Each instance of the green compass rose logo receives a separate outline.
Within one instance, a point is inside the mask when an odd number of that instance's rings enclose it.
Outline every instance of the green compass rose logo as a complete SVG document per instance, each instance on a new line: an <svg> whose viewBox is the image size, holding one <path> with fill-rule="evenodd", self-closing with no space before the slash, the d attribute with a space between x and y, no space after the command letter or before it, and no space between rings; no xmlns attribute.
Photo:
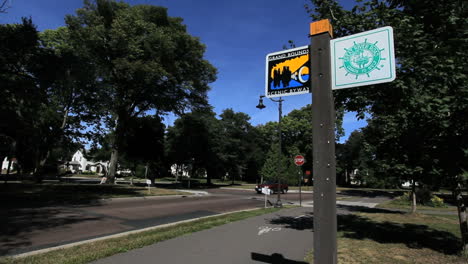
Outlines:
<svg viewBox="0 0 468 264"><path fill-rule="evenodd" d="M345 76L352 74L356 76L356 79L358 79L359 75L367 75L367 77L370 77L370 73L375 70L380 70L379 65L381 61L386 59L381 57L381 52L385 49L379 49L377 46L378 41L372 44L367 42L367 38L365 41L361 43L354 42L354 45L348 49L344 48L345 52L344 56L339 58L343 60L343 64L340 68L344 68L347 72ZM381 64L380 67L384 67Z"/></svg>

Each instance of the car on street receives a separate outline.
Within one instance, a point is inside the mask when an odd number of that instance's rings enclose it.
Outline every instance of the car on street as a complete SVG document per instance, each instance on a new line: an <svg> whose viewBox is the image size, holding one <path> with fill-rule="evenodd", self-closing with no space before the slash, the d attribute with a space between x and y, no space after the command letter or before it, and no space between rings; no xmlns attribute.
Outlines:
<svg viewBox="0 0 468 264"><path fill-rule="evenodd" d="M279 187L277 182L270 181L266 181L263 183L255 186L255 191L260 194L261 192L262 194L262 188L267 188L271 189L273 193L279 192L278 191L278 186L281 192L282 193L286 193L288 190L288 185L286 184L280 184Z"/></svg>

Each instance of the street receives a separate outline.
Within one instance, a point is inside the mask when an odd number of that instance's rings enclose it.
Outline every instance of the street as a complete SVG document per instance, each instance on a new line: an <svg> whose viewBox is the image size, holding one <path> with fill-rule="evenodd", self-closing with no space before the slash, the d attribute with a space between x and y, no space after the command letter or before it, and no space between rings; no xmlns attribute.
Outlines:
<svg viewBox="0 0 468 264"><path fill-rule="evenodd" d="M227 212L253 208L259 208L264 206L264 196L256 193L252 190L207 189L208 195L192 195L172 197L130 198L103 200L98 204L87 206L77 206L67 207L63 206L19 209L20 210L1 210L0 215L1 219L0 246L0 255L13 255L100 237L143 228ZM298 204L299 194L295 193L281 194L283 204ZM312 205L312 193L302 193L303 205ZM276 194L268 198L273 204L276 200ZM370 200L370 198L358 198Z"/></svg>

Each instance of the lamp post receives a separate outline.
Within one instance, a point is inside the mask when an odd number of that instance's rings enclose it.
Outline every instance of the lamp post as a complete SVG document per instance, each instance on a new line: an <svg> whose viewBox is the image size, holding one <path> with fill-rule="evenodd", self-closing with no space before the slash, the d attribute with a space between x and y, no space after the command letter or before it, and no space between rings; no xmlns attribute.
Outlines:
<svg viewBox="0 0 468 264"><path fill-rule="evenodd" d="M268 98L272 101L278 103L279 119L278 125L279 135L279 143L277 169L277 200L275 206L276 207L282 207L281 196L280 197L281 189L280 175L281 173L281 164L282 142L281 128L282 110L282 102L284 101L281 97L277 100L275 100L271 98ZM256 107L257 108L262 109L266 107L263 103L263 99L265 96L260 94L259 103Z"/></svg>

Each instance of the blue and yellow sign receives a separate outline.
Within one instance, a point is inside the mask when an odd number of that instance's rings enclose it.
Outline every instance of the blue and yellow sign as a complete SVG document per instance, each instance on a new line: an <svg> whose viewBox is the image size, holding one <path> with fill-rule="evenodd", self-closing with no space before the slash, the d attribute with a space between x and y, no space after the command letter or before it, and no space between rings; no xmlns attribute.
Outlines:
<svg viewBox="0 0 468 264"><path fill-rule="evenodd" d="M304 46L297 48L282 51L268 54L266 57L266 88L265 95L268 97L276 97L300 94L309 93L310 87L310 79L309 75L310 73L309 46Z"/></svg>

